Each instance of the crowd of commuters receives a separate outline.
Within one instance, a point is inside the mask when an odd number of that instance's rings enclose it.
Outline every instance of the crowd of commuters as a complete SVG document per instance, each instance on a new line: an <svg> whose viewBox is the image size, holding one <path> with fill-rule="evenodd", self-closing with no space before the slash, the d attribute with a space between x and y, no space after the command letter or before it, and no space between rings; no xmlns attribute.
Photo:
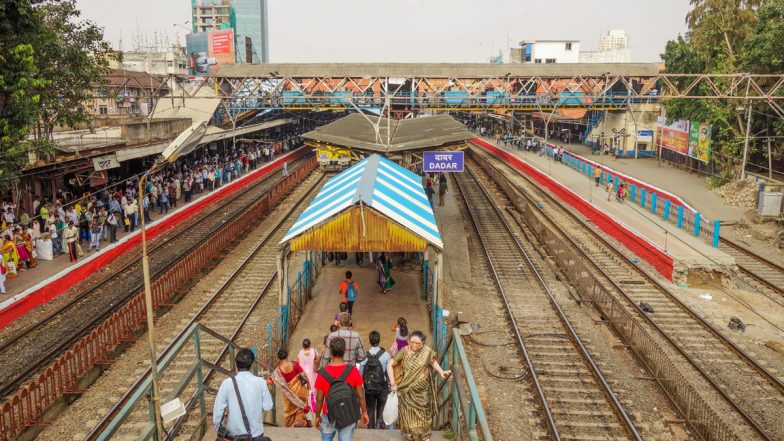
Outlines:
<svg viewBox="0 0 784 441"><path fill-rule="evenodd" d="M377 330L370 331L365 341L353 328L355 319L354 304L361 299L360 288L351 271L345 271L345 277L337 286L337 313L320 351L308 337L302 341L302 346L294 358L284 348L277 352L278 363L267 380L284 399L283 420L286 427L312 427L319 430L323 440L351 441L357 426L372 429L400 429L407 440L429 441L434 414L431 369L444 380L452 373L440 367L434 350L426 345L426 335L420 331L409 331L407 319L400 317L389 330L395 337L389 350L381 346L382 333ZM213 422L218 432L234 436L250 435L252 440L264 440L261 412L254 409L270 410L264 404L269 398L268 388L259 386L260 376L253 380L248 378L245 360L240 364L240 355L252 352L238 352L236 364L240 371L235 380L228 378L222 384L213 408ZM390 273L390 260L382 254L376 257L377 288L381 294L389 293L395 283ZM396 421L385 421L385 409L390 394L395 394L398 414ZM246 417L254 420L249 424L243 423L241 406L231 404L248 400L254 412L247 412ZM335 262L348 259L347 253L332 253L341 256ZM238 382L239 400L232 384ZM223 413L228 407L228 417Z"/></svg>
<svg viewBox="0 0 784 441"><path fill-rule="evenodd" d="M138 193L140 175L75 198L68 192L60 190L58 199L51 200L37 196L33 197L32 214L19 208L8 199L2 203L0 247L0 294L7 292L4 281L18 277L19 273L36 267L40 260L51 260L60 255L67 255L71 262L76 262L88 252L99 252L104 245L118 242L118 232L130 233L137 229L141 221L140 214L144 211L144 222L152 222L153 216L166 214L172 209L192 201L195 195L214 190L273 160L281 154L303 144L297 129L277 141L263 142L238 142L235 148L219 153L205 148L201 155L193 154L175 161L149 177L142 198Z"/></svg>

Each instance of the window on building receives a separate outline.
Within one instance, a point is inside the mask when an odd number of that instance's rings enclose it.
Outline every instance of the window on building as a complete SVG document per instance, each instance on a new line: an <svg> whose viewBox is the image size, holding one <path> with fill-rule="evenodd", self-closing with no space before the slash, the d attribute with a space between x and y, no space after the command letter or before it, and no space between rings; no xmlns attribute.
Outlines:
<svg viewBox="0 0 784 441"><path fill-rule="evenodd" d="M571 42L567 42L566 44L565 42L565 50L567 51L571 51L572 49L572 44Z"/></svg>
<svg viewBox="0 0 784 441"><path fill-rule="evenodd" d="M552 64L556 63L556 59L554 58L548 58L546 59L545 60L545 64Z"/></svg>
<svg viewBox="0 0 784 441"><path fill-rule="evenodd" d="M171 60L167 60L167 65L168 67L172 67L174 66L174 62Z"/></svg>
<svg viewBox="0 0 784 441"><path fill-rule="evenodd" d="M534 62L537 64L541 64L542 62L542 60L538 58L536 58Z"/></svg>
<svg viewBox="0 0 784 441"><path fill-rule="evenodd" d="M107 115L108 113L108 109L106 105L100 105L99 108L99 114L102 115Z"/></svg>

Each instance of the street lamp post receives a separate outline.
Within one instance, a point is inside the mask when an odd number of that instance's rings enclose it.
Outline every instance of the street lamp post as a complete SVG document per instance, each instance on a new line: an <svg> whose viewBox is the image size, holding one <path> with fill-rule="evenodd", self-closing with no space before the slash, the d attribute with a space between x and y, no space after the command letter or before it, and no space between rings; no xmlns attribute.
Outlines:
<svg viewBox="0 0 784 441"><path fill-rule="evenodd" d="M169 145L146 173L139 179L139 211L141 219L140 228L142 251L142 264L149 350L150 350L150 373L152 381L152 393L157 441L163 440L164 433L160 407L160 393L158 381L157 356L155 337L153 307L149 266L149 257L147 251L144 203L143 204L145 185L148 177L169 162L173 162L181 156L186 155L193 151L206 132L207 121L194 124L183 132Z"/></svg>

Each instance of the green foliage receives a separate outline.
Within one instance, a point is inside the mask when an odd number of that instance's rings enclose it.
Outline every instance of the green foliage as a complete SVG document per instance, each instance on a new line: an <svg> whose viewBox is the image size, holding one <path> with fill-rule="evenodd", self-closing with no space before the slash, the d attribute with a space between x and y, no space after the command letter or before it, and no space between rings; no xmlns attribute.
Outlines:
<svg viewBox="0 0 784 441"><path fill-rule="evenodd" d="M665 51L662 55L668 73L734 73L743 72L766 73L780 73L784 67L784 0L690 0L694 8L687 16L689 33L667 43ZM734 100L669 100L664 103L669 119L687 119L703 121L713 125L714 159L719 167L726 174L718 180L724 180L742 161L744 140L746 135L745 102ZM782 135L784 126L779 117L773 121L767 118L753 117L751 134ZM766 103L754 102L752 106L753 113L771 114L771 110ZM700 84L691 92L702 95L713 95L707 84ZM720 90L729 90L731 85L728 80L714 79Z"/></svg>
<svg viewBox="0 0 784 441"><path fill-rule="evenodd" d="M75 127L89 124L90 119L84 105L91 96L91 86L102 83L110 59L114 54L108 44L103 41L103 31L92 22L78 19L80 14L74 0L1 0L0 5L0 191L14 187L28 161L28 153L47 153L51 151L51 133L55 126Z"/></svg>

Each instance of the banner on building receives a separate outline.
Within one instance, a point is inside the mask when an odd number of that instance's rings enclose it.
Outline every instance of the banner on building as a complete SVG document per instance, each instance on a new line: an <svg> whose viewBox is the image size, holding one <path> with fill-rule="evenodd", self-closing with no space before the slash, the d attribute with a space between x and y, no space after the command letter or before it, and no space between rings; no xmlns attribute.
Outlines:
<svg viewBox="0 0 784 441"><path fill-rule="evenodd" d="M234 33L233 29L227 29L204 32L193 33L186 36L186 44L188 56L188 69L189 75L202 75L206 76L214 74L220 64L234 64L235 60L234 53Z"/></svg>

